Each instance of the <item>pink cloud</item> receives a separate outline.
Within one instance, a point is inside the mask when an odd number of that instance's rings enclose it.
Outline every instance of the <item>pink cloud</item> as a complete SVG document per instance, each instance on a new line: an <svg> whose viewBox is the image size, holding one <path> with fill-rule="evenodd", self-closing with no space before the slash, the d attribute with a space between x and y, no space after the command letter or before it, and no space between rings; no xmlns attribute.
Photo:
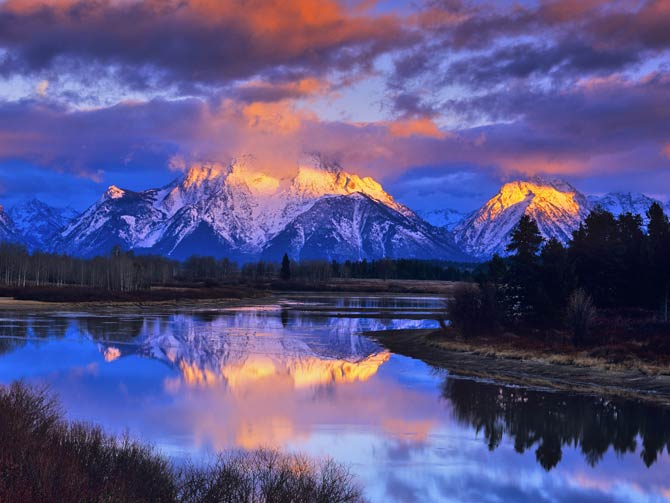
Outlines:
<svg viewBox="0 0 670 503"><path fill-rule="evenodd" d="M670 159L670 142L666 142L663 146L661 152L662 155L668 159Z"/></svg>
<svg viewBox="0 0 670 503"><path fill-rule="evenodd" d="M449 135L445 132L440 130L433 120L426 118L421 118L417 119L397 120L386 124L391 135L404 138L414 136L421 136L442 139Z"/></svg>

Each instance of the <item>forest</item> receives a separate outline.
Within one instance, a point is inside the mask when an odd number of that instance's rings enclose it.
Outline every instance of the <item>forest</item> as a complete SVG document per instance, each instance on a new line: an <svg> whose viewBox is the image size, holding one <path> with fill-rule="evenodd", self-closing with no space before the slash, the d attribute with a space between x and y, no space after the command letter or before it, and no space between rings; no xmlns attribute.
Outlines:
<svg viewBox="0 0 670 503"><path fill-rule="evenodd" d="M152 286L183 285L197 284L212 287L222 284L255 283L272 281L314 283L324 282L334 278L460 280L471 280L475 265L411 259L384 259L371 261L343 262L320 260L292 261L286 256L283 264L263 261L239 264L226 258L219 259L209 256L193 256L181 262L154 255L138 255L115 246L108 255L86 259L65 255L36 252L30 253L24 246L10 243L0 243L0 284L7 287L75 287L92 288L116 292L133 292L147 290Z"/></svg>
<svg viewBox="0 0 670 503"><path fill-rule="evenodd" d="M514 230L507 248L509 257L495 256L474 273L479 287L464 287L458 290L448 310L452 323L464 332L493 332L505 329L519 330L567 326L573 333L576 343L584 338L593 324L598 309L632 317L652 316L659 321L667 324L669 318L670 256L670 224L660 205L655 203L648 209L646 229L640 215L624 214L617 217L602 209L593 210L573 235L566 247L555 239L544 240L534 220L524 214Z"/></svg>
<svg viewBox="0 0 670 503"><path fill-rule="evenodd" d="M648 210L646 227L640 215L624 214L618 217L601 209L594 210L574 233L566 247L555 239L544 240L536 224L529 216L523 216L512 234L507 257L495 256L485 264L473 264L411 259L387 259L338 262L322 260L293 261L286 255L281 263L259 261L242 264L209 256L193 256L181 262L160 256L140 255L114 247L108 255L86 259L63 255L28 251L24 246L0 242L0 285L17 288L66 287L90 288L115 292L134 292L147 290L154 286L194 286L215 287L220 285L317 284L336 279L401 279L463 281L479 286L459 288L449 310L452 322L466 330L492 330L512 326L555 326L566 323L566 317L576 331L586 330L596 308L653 311L666 323L670 316L670 224L660 205L654 204Z"/></svg>

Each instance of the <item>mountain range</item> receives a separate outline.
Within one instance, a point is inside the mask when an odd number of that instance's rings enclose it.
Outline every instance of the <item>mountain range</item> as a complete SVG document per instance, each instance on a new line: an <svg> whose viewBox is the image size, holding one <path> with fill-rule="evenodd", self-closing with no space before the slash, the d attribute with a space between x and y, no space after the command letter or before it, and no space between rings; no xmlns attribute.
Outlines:
<svg viewBox="0 0 670 503"><path fill-rule="evenodd" d="M293 259L370 260L384 257L436 259L463 261L487 259L495 253L504 255L512 231L522 214L528 214L536 221L542 235L566 243L590 211L597 207L619 214L629 212L644 215L654 199L641 194L617 193L587 197L565 181L534 178L505 183L498 193L477 210L467 215L445 208L422 214L423 218L395 200L375 180L347 172L337 163L314 154L301 158L294 176L280 178L261 172L252 156L241 157L226 165L214 163L193 165L183 175L164 187L137 192L112 186L91 206L80 215L70 208L54 208L34 199L5 210L0 205L0 240L23 243L31 250L56 251L84 257L106 254L114 245L140 253L160 254L182 259L194 254L224 257L239 261L278 260L287 252Z"/></svg>
<svg viewBox="0 0 670 503"><path fill-rule="evenodd" d="M329 162L316 154L301 159L295 176L277 179L258 170L252 157L244 157L233 161L230 165L202 164L192 166L184 175L165 187L135 192L111 186L98 201L70 223L59 235L54 244L56 248L70 254L89 256L105 253L114 245L144 253L154 253L184 258L193 254L224 256L240 261L259 259L277 260L288 251L296 259L324 258L342 260L358 260L385 257L415 257L460 260L468 258L455 244L449 232L426 223L407 207L398 203L374 180L345 172L338 163Z"/></svg>

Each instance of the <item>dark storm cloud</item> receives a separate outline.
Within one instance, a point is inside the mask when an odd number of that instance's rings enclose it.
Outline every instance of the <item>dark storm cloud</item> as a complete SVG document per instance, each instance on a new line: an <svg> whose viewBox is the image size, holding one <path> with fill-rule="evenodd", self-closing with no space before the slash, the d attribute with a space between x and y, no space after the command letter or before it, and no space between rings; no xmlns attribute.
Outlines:
<svg viewBox="0 0 670 503"><path fill-rule="evenodd" d="M393 110L401 116L408 117L434 117L440 112L438 103L431 101L430 97L421 96L411 92L399 92L393 97L392 104Z"/></svg>
<svg viewBox="0 0 670 503"><path fill-rule="evenodd" d="M591 38L610 46L630 45L643 49L656 49L670 47L670 33L667 28L670 17L670 7L666 0L649 0L641 2L629 0L541 0L530 6L518 3L430 1L420 15L420 25L433 33L432 40L457 49L490 47L492 43L506 37L531 36L544 40L551 36L568 34Z"/></svg>
<svg viewBox="0 0 670 503"><path fill-rule="evenodd" d="M261 75L270 78L284 78L284 73L303 78L337 70L367 69L376 56L410 40L396 18L389 16L368 17L351 14L335 2L257 0L249 1L210 2L205 0L173 1L117 2L112 0L41 2L29 0L10 0L0 5L0 46L7 51L0 61L0 72L5 75L26 74L54 71L76 74L90 72L113 73L113 77L135 88L172 84L190 90L203 86L220 85Z"/></svg>

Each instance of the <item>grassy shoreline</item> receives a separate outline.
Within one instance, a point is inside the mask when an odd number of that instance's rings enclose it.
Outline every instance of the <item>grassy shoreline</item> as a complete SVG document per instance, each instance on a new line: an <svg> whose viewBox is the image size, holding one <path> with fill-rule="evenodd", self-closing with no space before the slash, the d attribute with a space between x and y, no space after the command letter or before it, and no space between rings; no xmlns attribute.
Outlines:
<svg viewBox="0 0 670 503"><path fill-rule="evenodd" d="M265 298L277 293L335 294L348 293L359 295L366 294L385 294L432 295L449 296L458 283L446 281L400 280L350 279L348 280L336 280L320 283L292 282L263 282L232 284L155 286L147 290L124 292L74 286L52 287L0 287L0 309L10 307L40 308L49 305L69 306L86 305L112 306L166 304L188 302L198 303L225 300L234 300L238 301Z"/></svg>
<svg viewBox="0 0 670 503"><path fill-rule="evenodd" d="M430 330L394 330L365 333L393 352L421 360L435 367L446 369L452 374L468 377L491 379L510 384L551 388L560 390L628 397L670 405L670 365L645 361L632 358L622 362L614 362L577 351L571 354L533 348L517 349L513 344L497 343L491 338L480 337L465 340L453 332Z"/></svg>

